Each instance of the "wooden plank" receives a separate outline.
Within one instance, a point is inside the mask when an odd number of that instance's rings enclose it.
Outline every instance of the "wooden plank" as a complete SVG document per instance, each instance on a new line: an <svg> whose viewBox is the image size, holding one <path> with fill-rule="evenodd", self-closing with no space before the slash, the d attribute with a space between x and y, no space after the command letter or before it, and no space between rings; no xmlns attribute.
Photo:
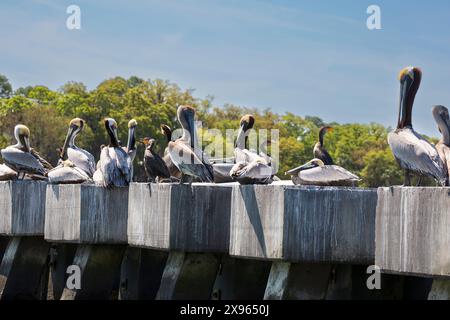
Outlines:
<svg viewBox="0 0 450 320"><path fill-rule="evenodd" d="M0 182L0 235L15 236L39 236L43 235L44 231L45 203L45 196L46 182L26 180L17 180L13 181Z"/></svg>
<svg viewBox="0 0 450 320"><path fill-rule="evenodd" d="M119 293L119 285L121 264L126 247L119 245L104 245L100 246L90 245L80 245L77 250L72 265L78 266L81 272L81 288L65 288L62 295L61 300L117 300Z"/></svg>
<svg viewBox="0 0 450 320"><path fill-rule="evenodd" d="M92 185L48 185L47 192L45 219L45 239L54 242L61 242L85 244L127 244L128 195L128 188L120 188L108 189Z"/></svg>
<svg viewBox="0 0 450 320"><path fill-rule="evenodd" d="M378 193L378 199L376 229L376 263L384 272L399 273L406 275L415 275L445 277L450 276L450 199L449 190L444 188L379 188Z"/></svg>
<svg viewBox="0 0 450 320"><path fill-rule="evenodd" d="M156 297L157 300L206 300L210 298L219 267L219 261L218 257L212 254L204 254L176 252L170 252L163 274L160 287Z"/></svg>
<svg viewBox="0 0 450 320"><path fill-rule="evenodd" d="M366 189L344 188L300 187L295 186L271 185L268 186L237 186L233 188L232 208L230 238L230 255L258 259L281 260L296 262L311 262L363 264L374 262L374 231L377 195L376 190Z"/></svg>
<svg viewBox="0 0 450 320"><path fill-rule="evenodd" d="M0 268L0 300L29 300L46 299L47 294L48 272L48 257L50 245L41 237L13 237L10 241L1 263Z"/></svg>
<svg viewBox="0 0 450 320"><path fill-rule="evenodd" d="M212 184L141 184L133 183L130 187L129 216L128 223L128 243L133 246L163 250L174 250L190 252L227 252L229 245L229 236L231 188Z"/></svg>

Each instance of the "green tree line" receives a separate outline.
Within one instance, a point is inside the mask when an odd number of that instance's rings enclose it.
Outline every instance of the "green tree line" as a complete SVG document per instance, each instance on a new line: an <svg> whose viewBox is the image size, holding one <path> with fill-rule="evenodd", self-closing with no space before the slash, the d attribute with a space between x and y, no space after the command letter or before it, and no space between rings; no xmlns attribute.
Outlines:
<svg viewBox="0 0 450 320"><path fill-rule="evenodd" d="M256 119L255 129L278 129L280 137L279 144L280 168L278 174L279 178L289 178L284 175L286 171L311 160L313 147L317 140L320 127L330 125L335 129L326 136L326 147L337 164L357 174L363 179L360 186L369 187L389 186L402 183L402 174L387 144L387 134L391 129L375 123L369 124L349 124L325 123L322 119L312 116L302 116L291 113L278 114L268 109L262 110L237 106L229 104L221 107L214 106L212 97L201 98L195 97L193 90L184 90L175 84L164 80L144 80L134 76L127 79L120 77L105 80L92 90L88 90L82 82L68 82L55 91L40 85L17 88L13 90L6 77L0 75L0 147L3 148L14 142L13 129L18 122L27 125L31 131L31 143L44 157L54 164L59 160L56 148L62 146L71 118L78 117L84 119L87 124L84 131L77 140L77 144L89 151L98 159L101 145L108 141L102 120L106 117L112 117L118 122L120 140L127 141L127 122L134 117L138 122L137 137L149 136L156 139L161 154L166 146L165 139L160 132L160 124L166 124L174 128L179 128L176 118L176 108L182 104L190 104L196 108L198 120L202 121L203 129L213 128L218 129L225 134L225 129L237 129L241 115L252 113ZM139 145L138 154L134 163L137 180L141 182L144 176L142 162L143 147ZM204 141L210 139L205 132ZM225 148L233 148L229 143Z"/></svg>

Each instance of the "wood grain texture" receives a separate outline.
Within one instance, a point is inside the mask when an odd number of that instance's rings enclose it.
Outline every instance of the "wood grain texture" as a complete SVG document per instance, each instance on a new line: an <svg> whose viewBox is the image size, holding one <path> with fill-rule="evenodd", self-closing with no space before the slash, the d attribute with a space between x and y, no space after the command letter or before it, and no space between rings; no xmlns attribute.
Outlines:
<svg viewBox="0 0 450 320"><path fill-rule="evenodd" d="M343 262L356 264L373 263L374 259L374 238L375 212L377 195L376 190L347 188L279 186L272 186L237 186L233 188L230 240L230 255L261 259L296 261L301 262Z"/></svg>
<svg viewBox="0 0 450 320"><path fill-rule="evenodd" d="M106 189L101 187L90 185L48 185L47 190L46 210L45 219L45 237L47 241L92 244L127 244L128 195L128 188L122 188Z"/></svg>
<svg viewBox="0 0 450 320"><path fill-rule="evenodd" d="M0 235L17 236L36 236L43 235L44 231L45 201L45 196L46 182L26 180L0 182Z"/></svg>
<svg viewBox="0 0 450 320"><path fill-rule="evenodd" d="M414 275L437 276L450 276L450 192L448 188L379 188L378 193L376 228L376 263L383 271L388 272Z"/></svg>
<svg viewBox="0 0 450 320"><path fill-rule="evenodd" d="M232 188L228 186L219 186L211 184L194 184L190 185L176 184L141 184L133 183L130 187L129 218L128 223L128 236L129 244L133 246L166 250L177 250L191 252L227 252L229 245L229 230L231 195Z"/></svg>

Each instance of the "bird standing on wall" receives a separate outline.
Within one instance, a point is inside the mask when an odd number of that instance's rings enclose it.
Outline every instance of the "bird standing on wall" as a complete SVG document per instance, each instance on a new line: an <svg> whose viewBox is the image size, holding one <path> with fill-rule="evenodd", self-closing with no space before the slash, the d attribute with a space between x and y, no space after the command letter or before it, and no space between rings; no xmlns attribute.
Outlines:
<svg viewBox="0 0 450 320"><path fill-rule="evenodd" d="M23 179L27 173L32 179L46 179L45 176L48 171L53 168L46 160L41 157L37 151L31 148L30 143L30 130L24 125L15 125L14 134L17 144L13 145L1 150L1 154L6 165L15 171L19 174L23 174L22 177Z"/></svg>
<svg viewBox="0 0 450 320"><path fill-rule="evenodd" d="M415 67L406 67L399 73L400 89L399 114L397 128L388 135L388 142L395 158L399 164L405 171L405 177L404 186L411 186L411 173L433 177L440 185L445 186L448 180L448 174L444 164L434 146L426 140L413 129L412 122L412 111L415 97L421 83L422 73L420 69Z"/></svg>
<svg viewBox="0 0 450 320"><path fill-rule="evenodd" d="M169 152L168 144L172 141L172 131L170 127L168 125L162 124L160 127L161 133L166 137L167 145L164 151L164 154L163 159L166 165L169 170L171 177L180 180L182 175L180 170L174 165L170 157Z"/></svg>
<svg viewBox="0 0 450 320"><path fill-rule="evenodd" d="M84 120L79 118L75 118L70 121L69 128L63 147L61 151L60 156L61 161L69 160L72 165L84 171L88 177L92 178L93 175L96 169L95 159L93 155L87 151L75 145L75 140L82 131L85 124ZM66 165L66 167L72 167L67 165Z"/></svg>
<svg viewBox="0 0 450 320"><path fill-rule="evenodd" d="M129 121L128 126L128 136L127 145L124 149L130 157L132 162L133 161L134 161L137 151L136 146L136 140L135 133L137 126L137 120L133 119Z"/></svg>
<svg viewBox="0 0 450 320"><path fill-rule="evenodd" d="M195 113L195 109L189 106L180 106L177 111L178 120L183 130L183 136L175 141L170 141L168 145L168 151L173 164L179 169L182 174L181 182L185 182L188 179L196 179L202 182L213 182L214 180L212 167L203 151L198 149L196 141L196 129L194 121Z"/></svg>
<svg viewBox="0 0 450 320"><path fill-rule="evenodd" d="M109 145L102 148L100 156L99 167L94 175L94 179L95 183L108 188L115 187L124 187L128 186L132 179L132 174L133 170L132 165L132 160L128 154L120 145L117 133L117 124L115 120L111 118L108 118L104 120L105 127L110 139Z"/></svg>
<svg viewBox="0 0 450 320"><path fill-rule="evenodd" d="M450 174L449 169L450 171L450 123L449 112L447 108L439 105L432 108L432 113L435 120L438 125L439 130L442 136L435 146L440 157L444 164L447 174Z"/></svg>
<svg viewBox="0 0 450 320"><path fill-rule="evenodd" d="M326 165L334 165L333 159L332 158L328 152L325 147L324 140L326 133L334 131L332 127L326 126L327 127L322 127L319 132L319 140L314 147L313 151L314 157L314 158L322 160L322 162Z"/></svg>
<svg viewBox="0 0 450 320"><path fill-rule="evenodd" d="M361 179L342 167L334 165L327 165L320 159L314 159L304 165L286 172L286 175L291 175L293 183L296 185L331 186L354 186Z"/></svg>
<svg viewBox="0 0 450 320"><path fill-rule="evenodd" d="M144 162L144 166L147 177L149 182L159 182L163 179L170 179L171 176L169 170L166 165L163 159L155 152L154 148L155 140L147 137L140 141L145 145Z"/></svg>
<svg viewBox="0 0 450 320"><path fill-rule="evenodd" d="M234 155L236 164L231 169L229 173L230 177L241 184L269 184L273 182L273 177L276 173L274 169L271 165L271 159L265 154L259 154L253 151L249 151L246 147L246 142L248 138L248 133L253 127L256 119L251 115L246 115L241 118L240 127L235 146Z"/></svg>

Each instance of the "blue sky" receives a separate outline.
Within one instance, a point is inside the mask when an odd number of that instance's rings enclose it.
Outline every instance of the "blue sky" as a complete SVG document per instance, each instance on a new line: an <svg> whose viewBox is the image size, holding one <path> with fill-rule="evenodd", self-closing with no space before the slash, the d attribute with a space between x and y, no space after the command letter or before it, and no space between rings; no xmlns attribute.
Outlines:
<svg viewBox="0 0 450 320"><path fill-rule="evenodd" d="M397 74L402 67L410 65L421 66L424 74L422 85L416 100L413 122L417 130L432 135L438 135L430 110L433 104L450 105L450 4L449 0L417 1L391 0L387 1L339 0L294 1L290 0L267 1L259 0L171 0L123 1L101 0L94 1L2 0L0 4L0 73L7 76L15 88L20 86L42 84L56 89L69 80L82 81L91 89L104 79L118 75L126 77L136 75L146 79L162 78L177 83L183 88L195 88L197 97L214 96L216 105L231 103L243 106L265 108L269 107L278 112L288 111L301 115L318 115L327 121L368 123L377 122L386 125L396 125L398 90ZM82 30L72 32L66 28L66 7L71 4L80 5L82 16ZM382 12L382 30L370 31L366 28L367 7L372 4L380 5Z"/></svg>

